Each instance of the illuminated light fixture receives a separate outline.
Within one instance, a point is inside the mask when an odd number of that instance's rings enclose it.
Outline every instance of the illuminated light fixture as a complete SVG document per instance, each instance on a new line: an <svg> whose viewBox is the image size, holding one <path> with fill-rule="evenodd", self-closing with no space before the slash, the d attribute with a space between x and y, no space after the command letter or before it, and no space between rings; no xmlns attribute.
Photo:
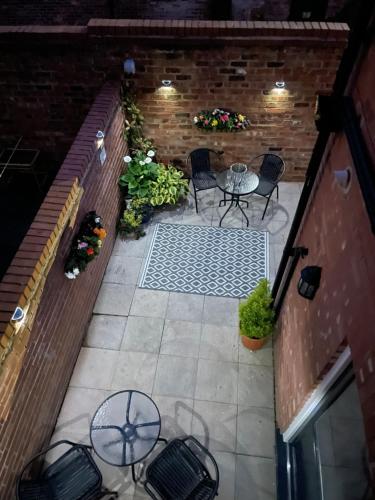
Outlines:
<svg viewBox="0 0 375 500"><path fill-rule="evenodd" d="M125 60L123 64L124 73L128 75L134 75L136 71L135 63L133 59L129 58Z"/></svg>
<svg viewBox="0 0 375 500"><path fill-rule="evenodd" d="M299 295L307 299L311 300L314 298L315 294L319 287L320 283L321 271L321 267L315 266L307 266L301 270L301 276L299 280L297 288Z"/></svg>
<svg viewBox="0 0 375 500"><path fill-rule="evenodd" d="M170 80L162 80L162 82L161 82L164 87L171 87L172 85L172 81Z"/></svg>
<svg viewBox="0 0 375 500"><path fill-rule="evenodd" d="M339 186L345 191L349 186L351 179L351 172L350 168L346 168L346 169L339 170L335 170L333 173L336 181Z"/></svg>
<svg viewBox="0 0 375 500"><path fill-rule="evenodd" d="M104 143L104 139L105 135L103 131L98 130L97 135L96 133L97 146L98 148L102 147Z"/></svg>
<svg viewBox="0 0 375 500"><path fill-rule="evenodd" d="M284 89L286 85L285 82L286 81L276 81L275 84L276 88L280 89Z"/></svg>
<svg viewBox="0 0 375 500"><path fill-rule="evenodd" d="M17 306L11 318L11 320L17 322L22 321L25 315L23 310L21 307Z"/></svg>

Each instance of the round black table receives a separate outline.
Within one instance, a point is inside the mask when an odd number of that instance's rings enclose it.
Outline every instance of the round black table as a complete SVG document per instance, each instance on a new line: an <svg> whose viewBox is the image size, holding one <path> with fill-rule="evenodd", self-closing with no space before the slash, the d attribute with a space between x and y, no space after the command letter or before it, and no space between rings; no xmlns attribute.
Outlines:
<svg viewBox="0 0 375 500"><path fill-rule="evenodd" d="M224 192L224 199L220 201L219 206L225 205L230 200L230 205L220 220L219 226L221 226L223 220L232 207L239 207L247 222L247 228L249 225L249 220L239 203L245 203L248 207L248 202L239 198L250 194L259 186L259 178L257 174L249 170L241 176L241 182L235 182L231 170L227 170L216 174L216 179L219 189ZM228 201L225 196L227 194L231 197Z"/></svg>
<svg viewBox="0 0 375 500"><path fill-rule="evenodd" d="M136 483L134 464L141 461L150 454L158 440L167 441L160 437L161 421L159 410L154 402L147 394L134 390L124 390L109 396L99 407L93 417L90 427L90 440L97 455L108 464L116 466L131 466L133 479Z"/></svg>

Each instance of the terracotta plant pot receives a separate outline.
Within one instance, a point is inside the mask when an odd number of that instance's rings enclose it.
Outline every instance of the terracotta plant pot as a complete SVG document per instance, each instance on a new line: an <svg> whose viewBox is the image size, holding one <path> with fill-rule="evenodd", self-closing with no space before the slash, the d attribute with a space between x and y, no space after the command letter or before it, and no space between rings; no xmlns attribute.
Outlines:
<svg viewBox="0 0 375 500"><path fill-rule="evenodd" d="M268 337L265 337L260 339L250 338L246 336L241 334L241 339L243 346L252 351L254 351L258 350L263 347L264 344L268 341Z"/></svg>

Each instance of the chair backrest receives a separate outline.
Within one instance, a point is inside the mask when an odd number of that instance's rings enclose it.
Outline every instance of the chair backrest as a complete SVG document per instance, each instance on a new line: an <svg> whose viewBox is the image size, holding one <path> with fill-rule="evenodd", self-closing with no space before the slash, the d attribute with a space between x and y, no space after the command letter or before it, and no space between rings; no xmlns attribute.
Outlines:
<svg viewBox="0 0 375 500"><path fill-rule="evenodd" d="M193 176L200 172L208 172L214 169L216 163L219 163L220 155L219 153L213 150L206 148L200 148L192 151L188 156L187 160L190 165Z"/></svg>
<svg viewBox="0 0 375 500"><path fill-rule="evenodd" d="M261 155L255 158L263 158L259 171L260 176L274 183L278 182L282 176L285 170L285 164L281 157L277 155L268 153L267 154Z"/></svg>

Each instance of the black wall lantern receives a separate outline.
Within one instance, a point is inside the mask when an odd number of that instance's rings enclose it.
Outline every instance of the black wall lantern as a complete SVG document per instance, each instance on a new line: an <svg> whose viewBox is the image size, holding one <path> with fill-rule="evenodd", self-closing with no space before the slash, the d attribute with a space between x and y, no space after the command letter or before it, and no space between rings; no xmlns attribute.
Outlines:
<svg viewBox="0 0 375 500"><path fill-rule="evenodd" d="M303 297L310 300L314 298L315 294L319 287L320 283L321 271L321 267L315 266L309 266L302 269L300 278L298 284L298 293Z"/></svg>

